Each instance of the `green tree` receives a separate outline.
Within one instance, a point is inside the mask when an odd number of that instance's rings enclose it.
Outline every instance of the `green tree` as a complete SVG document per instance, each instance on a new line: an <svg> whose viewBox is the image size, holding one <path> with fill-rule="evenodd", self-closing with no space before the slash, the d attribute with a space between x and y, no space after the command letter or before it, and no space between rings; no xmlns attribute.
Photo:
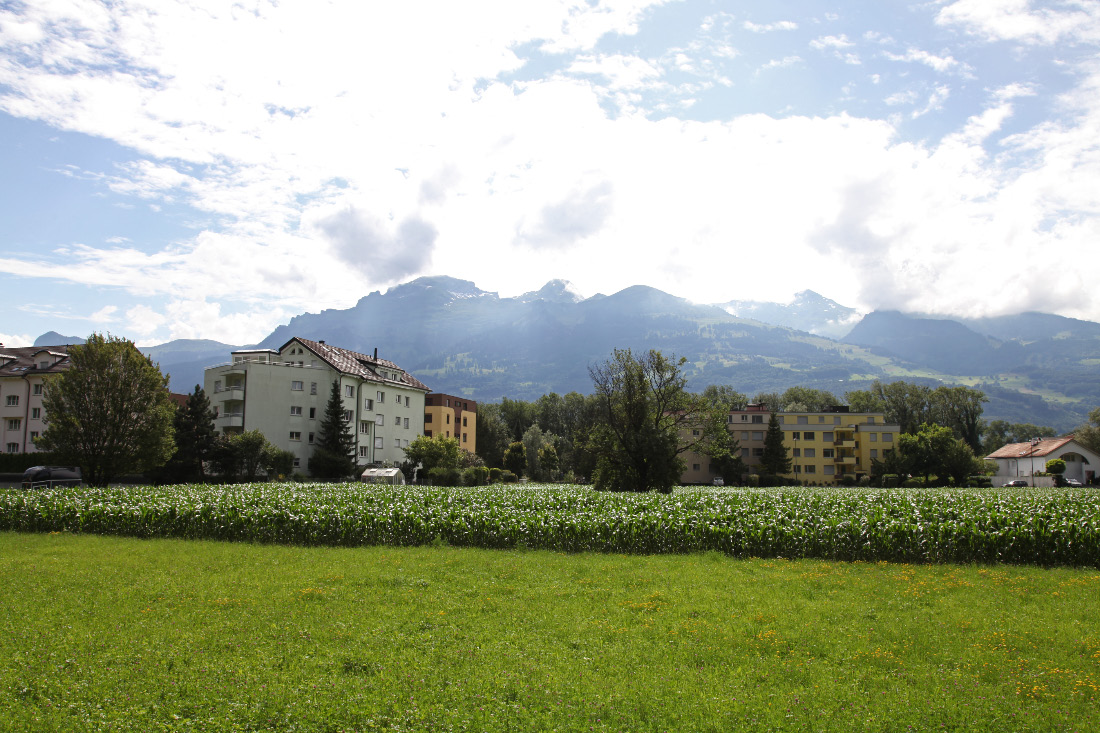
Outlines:
<svg viewBox="0 0 1100 733"><path fill-rule="evenodd" d="M355 472L357 463L355 455L355 440L344 417L345 409L340 392L340 379L333 379L329 397L316 439L314 451L309 460L308 466L312 475L319 478L334 479L347 478Z"/></svg>
<svg viewBox="0 0 1100 733"><path fill-rule="evenodd" d="M214 423L216 413L201 386L196 385L194 392L189 395L183 407L177 408L174 417L174 431L177 450L166 467L166 473L170 480L177 482L206 481L205 462L211 458L217 434Z"/></svg>
<svg viewBox="0 0 1100 733"><path fill-rule="evenodd" d="M405 453L407 463L413 468L418 468L417 477L421 478L428 475L434 468L457 469L462 465L462 450L457 438L442 436L418 436L406 447L402 449Z"/></svg>
<svg viewBox="0 0 1100 733"><path fill-rule="evenodd" d="M792 412L820 412L831 406L841 404L836 396L829 392L822 390L795 386L788 389L780 396L780 403L783 411Z"/></svg>
<svg viewBox="0 0 1100 733"><path fill-rule="evenodd" d="M69 348L70 369L46 378L43 402L47 427L36 443L37 449L53 453L60 461L82 466L84 480L92 486L105 486L124 474L149 470L163 465L175 451L172 421L175 410L168 391L168 379L153 362L126 339L92 333L85 344Z"/></svg>
<svg viewBox="0 0 1100 733"><path fill-rule="evenodd" d="M1062 477L1067 468L1065 460L1060 458L1054 458L1047 461L1045 465L1045 469L1047 473L1052 474L1055 478L1055 483L1058 487L1063 485L1063 481Z"/></svg>
<svg viewBox="0 0 1100 733"><path fill-rule="evenodd" d="M294 453L274 447L258 429L243 432L217 435L210 453L211 460L216 470L226 482L236 482L242 480L250 482L256 481L262 473L269 477L275 475L287 476L293 469Z"/></svg>
<svg viewBox="0 0 1100 733"><path fill-rule="evenodd" d="M963 439L973 451L981 451L982 405L989 400L982 391L963 386L948 387L942 385L931 392L930 399L930 409L933 420L937 423L951 428L956 437Z"/></svg>
<svg viewBox="0 0 1100 733"><path fill-rule="evenodd" d="M776 413L772 412L764 441L763 454L760 465L763 474L772 477L783 476L791 473L792 461L784 441L784 435Z"/></svg>
<svg viewBox="0 0 1100 733"><path fill-rule="evenodd" d="M711 459L717 475L723 478L726 484L740 484L743 475L747 470L741 455L739 442L731 431L727 430L715 434L714 438L705 447L705 452Z"/></svg>
<svg viewBox="0 0 1100 733"><path fill-rule="evenodd" d="M527 466L526 446L520 441L514 441L508 447L504 456L504 468L518 476L522 476Z"/></svg>
<svg viewBox="0 0 1100 733"><path fill-rule="evenodd" d="M501 418L508 427L510 439L514 441L521 440L524 433L536 420L536 406L532 403L521 400L514 400L504 397L500 404L500 410Z"/></svg>
<svg viewBox="0 0 1100 733"><path fill-rule="evenodd" d="M555 447L552 443L547 443L539 450L539 462L541 469L547 478L552 480L557 477L559 469L559 459L557 451Z"/></svg>
<svg viewBox="0 0 1100 733"><path fill-rule="evenodd" d="M988 455L1008 444L1027 442L1036 437L1054 437L1057 433L1053 428L1038 426L1028 423L1010 423L1004 420L992 420L981 427L982 440L981 455Z"/></svg>
<svg viewBox="0 0 1100 733"><path fill-rule="evenodd" d="M726 412L711 407L704 398L687 392L681 368L686 359L673 362L654 349L637 358L630 350L615 349L612 359L589 369L595 387L598 421L587 444L597 458L593 479L594 488L619 491L644 491L655 490L670 493L683 471L683 462L678 455L686 450L703 449L721 431L726 431Z"/></svg>
<svg viewBox="0 0 1100 733"><path fill-rule="evenodd" d="M1088 414L1089 423L1078 428L1074 432L1074 439L1083 446L1096 453L1100 453L1100 408L1095 408Z"/></svg>
<svg viewBox="0 0 1100 733"><path fill-rule="evenodd" d="M851 409L856 412L882 412L887 422L899 425L901 433L915 433L921 424L933 421L932 410L931 388L924 386L899 380L885 384L875 379L868 390L847 392L845 396Z"/></svg>
<svg viewBox="0 0 1100 733"><path fill-rule="evenodd" d="M928 485L931 476L935 475L943 478L949 475L944 459L954 448L954 444L957 439L950 428L933 424L924 423L915 433L900 434L898 442L898 450L912 473L922 476L924 485Z"/></svg>
<svg viewBox="0 0 1100 733"><path fill-rule="evenodd" d="M730 385L708 385L703 391L701 396L709 406L727 412L744 409L749 401L747 396L735 390Z"/></svg>
<svg viewBox="0 0 1100 733"><path fill-rule="evenodd" d="M500 405L493 403L481 403L478 407L478 411L476 423L476 438L477 452L488 466L498 468L503 466L504 454L511 440L509 428L502 418Z"/></svg>

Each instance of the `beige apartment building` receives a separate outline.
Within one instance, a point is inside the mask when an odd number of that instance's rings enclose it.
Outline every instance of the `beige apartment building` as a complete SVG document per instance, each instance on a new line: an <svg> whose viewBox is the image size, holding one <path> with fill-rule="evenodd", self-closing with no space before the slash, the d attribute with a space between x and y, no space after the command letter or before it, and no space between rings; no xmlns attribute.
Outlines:
<svg viewBox="0 0 1100 733"><path fill-rule="evenodd" d="M334 380L338 380L345 420L353 430L359 464L399 465L406 459L403 449L424 432L425 398L427 386L389 360L344 349L316 341L295 337L278 349L250 349L233 351L230 362L205 369L204 390L218 414L214 424L219 432L228 433L258 429L274 445L295 454L295 467L306 472Z"/></svg>
<svg viewBox="0 0 1100 733"><path fill-rule="evenodd" d="M38 452L33 440L45 430L45 415L42 403L45 377L69 369L68 346L18 347L0 347L0 453L30 453Z"/></svg>
<svg viewBox="0 0 1100 733"><path fill-rule="evenodd" d="M457 438L460 447L470 453L476 453L477 405L475 401L453 395L438 393L429 393L425 399L424 433L426 437L440 436Z"/></svg>
<svg viewBox="0 0 1100 733"><path fill-rule="evenodd" d="M901 426L887 424L882 413L851 413L846 406L836 406L825 411L777 413L792 464L792 472L784 477L800 483L839 484L847 477L855 481L871 472L872 460L880 460L896 446ZM765 405L748 405L745 410L731 411L727 417L727 425L739 442L742 458L750 474L758 472L771 413ZM718 475L708 456L694 452L687 452L682 456L687 466L680 479L682 484L710 484ZM721 477L729 483L736 483L736 477Z"/></svg>

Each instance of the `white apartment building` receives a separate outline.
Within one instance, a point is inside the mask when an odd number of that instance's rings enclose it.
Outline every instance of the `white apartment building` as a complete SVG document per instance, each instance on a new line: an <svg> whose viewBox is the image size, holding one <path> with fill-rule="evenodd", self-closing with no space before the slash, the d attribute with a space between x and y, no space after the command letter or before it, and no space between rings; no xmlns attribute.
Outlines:
<svg viewBox="0 0 1100 733"><path fill-rule="evenodd" d="M425 396L430 389L391 361L344 349L316 341L295 337L278 349L254 349L233 351L230 363L208 367L204 374L204 390L218 414L214 424L219 432L227 433L260 430L271 444L295 454L295 466L306 472L334 380L338 380L346 421L354 433L359 464L399 465L406 459L402 449L424 432Z"/></svg>
<svg viewBox="0 0 1100 733"><path fill-rule="evenodd" d="M69 368L68 346L12 347L0 346L0 453L30 453L38 452L33 440L45 430L45 415L42 403L44 379L49 375L58 373Z"/></svg>

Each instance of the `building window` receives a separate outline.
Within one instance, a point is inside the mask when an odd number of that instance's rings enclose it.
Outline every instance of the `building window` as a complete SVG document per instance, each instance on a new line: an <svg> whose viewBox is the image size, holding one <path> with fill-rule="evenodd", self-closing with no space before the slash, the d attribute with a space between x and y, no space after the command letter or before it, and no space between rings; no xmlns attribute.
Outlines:
<svg viewBox="0 0 1100 733"><path fill-rule="evenodd" d="M409 396L405 396L404 400L406 408L410 406L410 398Z"/></svg>
<svg viewBox="0 0 1100 733"><path fill-rule="evenodd" d="M430 430L426 430L424 431L425 437L430 438L432 437L432 431Z"/></svg>
<svg viewBox="0 0 1100 733"><path fill-rule="evenodd" d="M11 442L7 444L6 449L8 453L15 453L19 452L19 444L17 443Z"/></svg>
<svg viewBox="0 0 1100 733"><path fill-rule="evenodd" d="M406 417L403 421L403 425L404 429L409 429L410 425L410 419Z"/></svg>
<svg viewBox="0 0 1100 733"><path fill-rule="evenodd" d="M353 412L350 410L345 410L343 413L345 423L346 422L350 422L353 418Z"/></svg>
<svg viewBox="0 0 1100 733"><path fill-rule="evenodd" d="M468 427L467 422L467 418L464 416L463 415L462 422L462 426L464 427Z"/></svg>
<svg viewBox="0 0 1100 733"><path fill-rule="evenodd" d="M835 439L835 432L823 432L823 436L822 439L826 442L833 442Z"/></svg>
<svg viewBox="0 0 1100 733"><path fill-rule="evenodd" d="M345 385L345 397L354 397L354 387L351 385Z"/></svg>
<svg viewBox="0 0 1100 733"><path fill-rule="evenodd" d="M835 475L835 466L831 465L826 465L823 469L824 474L829 475Z"/></svg>
<svg viewBox="0 0 1100 733"><path fill-rule="evenodd" d="M741 417L741 421L747 421L748 419L748 415L744 414L743 414L739 417Z"/></svg>
<svg viewBox="0 0 1100 733"><path fill-rule="evenodd" d="M374 407L373 408L374 402L371 398L364 398L363 405L364 411L373 411Z"/></svg>
<svg viewBox="0 0 1100 733"><path fill-rule="evenodd" d="M309 410L309 419L316 419L316 408L314 407L310 407Z"/></svg>
<svg viewBox="0 0 1100 733"><path fill-rule="evenodd" d="M32 442L39 437L39 432L37 431L31 431L30 434L30 438Z"/></svg>
<svg viewBox="0 0 1100 733"><path fill-rule="evenodd" d="M749 449L744 447L740 449L740 453L742 457L743 458L747 458L749 455Z"/></svg>
<svg viewBox="0 0 1100 733"><path fill-rule="evenodd" d="M695 471L700 471L701 469L701 464L697 463L693 463L692 466L692 470Z"/></svg>
<svg viewBox="0 0 1100 733"><path fill-rule="evenodd" d="M876 433L871 433L870 432L869 437L870 442L877 442L878 438L878 434Z"/></svg>
<svg viewBox="0 0 1100 733"><path fill-rule="evenodd" d="M752 448L752 453L753 457L763 457L764 453L764 449L761 447Z"/></svg>
<svg viewBox="0 0 1100 733"><path fill-rule="evenodd" d="M464 432L462 434L462 441L463 443L467 442L467 434L468 433Z"/></svg>
<svg viewBox="0 0 1100 733"><path fill-rule="evenodd" d="M318 386L316 382L311 382L310 394L312 395L316 395L317 393L317 388Z"/></svg>
<svg viewBox="0 0 1100 733"><path fill-rule="evenodd" d="M383 449L383 438L380 436L375 436L374 446L377 451Z"/></svg>
<svg viewBox="0 0 1100 733"><path fill-rule="evenodd" d="M797 474L797 473L801 473L801 471L802 467L799 465L795 465L793 468L793 472Z"/></svg>
<svg viewBox="0 0 1100 733"><path fill-rule="evenodd" d="M41 419L41 408L31 408L31 419Z"/></svg>
<svg viewBox="0 0 1100 733"><path fill-rule="evenodd" d="M359 456L364 458L369 457L368 452L369 446L359 446Z"/></svg>
<svg viewBox="0 0 1100 733"><path fill-rule="evenodd" d="M383 404L385 401L385 391L376 391L376 397L378 404Z"/></svg>
<svg viewBox="0 0 1100 733"><path fill-rule="evenodd" d="M764 435L763 431L752 431L752 440L757 441L764 439Z"/></svg>
<svg viewBox="0 0 1100 733"><path fill-rule="evenodd" d="M752 418L751 422L754 423L761 424L764 422L763 417L762 415L753 415Z"/></svg>
<svg viewBox="0 0 1100 733"><path fill-rule="evenodd" d="M290 416L302 416L302 406L290 406Z"/></svg>
<svg viewBox="0 0 1100 733"><path fill-rule="evenodd" d="M814 465L809 465L805 466L805 473L816 473L816 466Z"/></svg>
<svg viewBox="0 0 1100 733"><path fill-rule="evenodd" d="M882 437L883 442L893 442L893 434L889 433L884 433L883 432Z"/></svg>
<svg viewBox="0 0 1100 733"><path fill-rule="evenodd" d="M823 458L835 458L835 450L831 448L823 449Z"/></svg>
<svg viewBox="0 0 1100 733"><path fill-rule="evenodd" d="M806 440L814 440L815 438L815 433L811 431L809 432L803 432L803 439Z"/></svg>
<svg viewBox="0 0 1100 733"><path fill-rule="evenodd" d="M39 396L43 394L42 384L34 384L33 387L32 393Z"/></svg>
<svg viewBox="0 0 1100 733"><path fill-rule="evenodd" d="M375 420L376 424L379 426L384 426L385 422L385 418L383 414L377 414Z"/></svg>
<svg viewBox="0 0 1100 733"><path fill-rule="evenodd" d="M19 402L19 395L9 395L6 399L6 406L18 406Z"/></svg>
<svg viewBox="0 0 1100 733"><path fill-rule="evenodd" d="M793 448L792 451L792 457L801 457L801 448Z"/></svg>
<svg viewBox="0 0 1100 733"><path fill-rule="evenodd" d="M811 458L816 458L816 448L804 448L804 457Z"/></svg>
<svg viewBox="0 0 1100 733"><path fill-rule="evenodd" d="M370 421L360 421L360 425L359 432L362 434L368 434L370 431Z"/></svg>
<svg viewBox="0 0 1100 733"><path fill-rule="evenodd" d="M797 424L802 425L808 424L808 417L806 416L800 416L798 417L797 418Z"/></svg>
<svg viewBox="0 0 1100 733"><path fill-rule="evenodd" d="M425 423L432 423L433 421L433 414L431 413L425 413Z"/></svg>
<svg viewBox="0 0 1100 733"><path fill-rule="evenodd" d="M747 431L742 431L741 434L741 439L747 442L750 438L750 433Z"/></svg>
<svg viewBox="0 0 1100 733"><path fill-rule="evenodd" d="M446 417L446 424L450 424L451 420L450 418L451 418L450 414L447 414Z"/></svg>
<svg viewBox="0 0 1100 733"><path fill-rule="evenodd" d="M21 428L21 418L13 418L7 420L7 426L8 430L17 430Z"/></svg>
<svg viewBox="0 0 1100 733"><path fill-rule="evenodd" d="M303 381L291 381L291 391L303 391Z"/></svg>
<svg viewBox="0 0 1100 733"><path fill-rule="evenodd" d="M301 441L301 432L297 431L291 431L289 434L290 441Z"/></svg>
<svg viewBox="0 0 1100 733"><path fill-rule="evenodd" d="M792 432L792 436L793 440L799 440L802 434L798 431Z"/></svg>
<svg viewBox="0 0 1100 733"><path fill-rule="evenodd" d="M300 467L300 458L296 457L293 460L293 467L298 468Z"/></svg>
<svg viewBox="0 0 1100 733"><path fill-rule="evenodd" d="M878 449L870 449L870 458L873 459L877 459L878 457Z"/></svg>
<svg viewBox="0 0 1100 733"><path fill-rule="evenodd" d="M867 421L868 424L875 424L875 417L873 416L868 416Z"/></svg>
<svg viewBox="0 0 1100 733"><path fill-rule="evenodd" d="M315 440L315 433L313 432L309 432L308 435L308 442L309 444L313 444Z"/></svg>

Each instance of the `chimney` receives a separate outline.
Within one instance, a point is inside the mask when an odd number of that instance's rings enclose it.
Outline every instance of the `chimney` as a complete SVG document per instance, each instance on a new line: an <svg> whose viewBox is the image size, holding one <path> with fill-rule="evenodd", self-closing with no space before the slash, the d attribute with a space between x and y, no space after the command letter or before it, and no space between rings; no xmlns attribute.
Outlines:
<svg viewBox="0 0 1100 733"><path fill-rule="evenodd" d="M374 349L373 356L374 360L377 360L378 356L378 350L376 346Z"/></svg>
<svg viewBox="0 0 1100 733"><path fill-rule="evenodd" d="M326 344L325 340L321 340L320 339L319 344L324 345Z"/></svg>

